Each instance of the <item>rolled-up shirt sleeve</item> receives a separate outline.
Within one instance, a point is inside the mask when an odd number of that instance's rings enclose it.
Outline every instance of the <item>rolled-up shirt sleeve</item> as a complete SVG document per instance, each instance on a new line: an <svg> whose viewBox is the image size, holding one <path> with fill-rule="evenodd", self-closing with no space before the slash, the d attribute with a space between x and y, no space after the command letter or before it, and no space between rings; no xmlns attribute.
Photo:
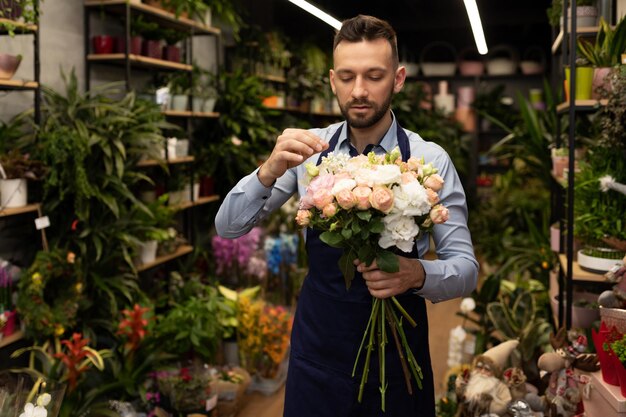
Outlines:
<svg viewBox="0 0 626 417"><path fill-rule="evenodd" d="M433 239L437 256L436 260L421 260L426 276L424 286L416 292L423 297L433 302L438 302L467 295L476 288L478 272L478 263L475 257L470 233L467 224L468 215L465 194L460 180L448 155L444 153L439 155L432 161L434 166L439 169L439 173L444 179L444 185L440 193L441 202L449 211L449 218L447 222L435 225L432 232Z"/></svg>

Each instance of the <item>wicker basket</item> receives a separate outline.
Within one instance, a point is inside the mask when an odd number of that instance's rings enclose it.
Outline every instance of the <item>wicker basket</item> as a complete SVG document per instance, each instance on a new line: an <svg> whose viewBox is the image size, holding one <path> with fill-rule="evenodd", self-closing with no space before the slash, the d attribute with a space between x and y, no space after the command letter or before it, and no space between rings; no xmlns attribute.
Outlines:
<svg viewBox="0 0 626 417"><path fill-rule="evenodd" d="M609 328L615 326L620 333L626 333L626 309L622 309L608 308L600 307L600 311L601 321L605 323Z"/></svg>

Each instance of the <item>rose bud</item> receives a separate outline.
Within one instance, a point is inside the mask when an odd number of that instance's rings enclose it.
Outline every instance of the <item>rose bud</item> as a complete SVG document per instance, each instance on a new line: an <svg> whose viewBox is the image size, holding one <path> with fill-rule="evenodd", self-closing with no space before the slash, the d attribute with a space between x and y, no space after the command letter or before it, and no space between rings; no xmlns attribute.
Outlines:
<svg viewBox="0 0 626 417"><path fill-rule="evenodd" d="M444 182L444 180L441 176L437 174L432 174L434 175L431 175L425 180L424 185L426 187L431 188L436 192L440 191L443 186Z"/></svg>
<svg viewBox="0 0 626 417"><path fill-rule="evenodd" d="M315 192L313 196L313 204L317 209L321 210L327 205L334 201L334 197L331 193L329 189L320 189Z"/></svg>
<svg viewBox="0 0 626 417"><path fill-rule="evenodd" d="M448 220L449 216L449 212L447 208L442 205L437 205L431 210L430 215L431 220L436 224L440 224L444 223Z"/></svg>
<svg viewBox="0 0 626 417"><path fill-rule="evenodd" d="M430 188L425 188L430 204L434 206L436 204L440 201L440 199L438 195L434 190Z"/></svg>
<svg viewBox="0 0 626 417"><path fill-rule="evenodd" d="M385 187L375 187L372 191L371 195L369 196L369 200L372 207L384 213L389 213L393 207L394 201L394 194L389 188Z"/></svg>
<svg viewBox="0 0 626 417"><path fill-rule="evenodd" d="M371 188L363 186L358 186L351 191L357 199L357 203L356 205L357 209L362 210L368 210L371 206L369 199L372 192Z"/></svg>
<svg viewBox="0 0 626 417"><path fill-rule="evenodd" d="M311 212L308 210L298 210L296 215L296 219L295 220L298 225L304 227L308 226L310 224L311 216Z"/></svg>
<svg viewBox="0 0 626 417"><path fill-rule="evenodd" d="M358 204L357 197L353 193L353 192L347 189L345 189L336 194L337 203L343 210L349 210Z"/></svg>
<svg viewBox="0 0 626 417"><path fill-rule="evenodd" d="M333 217L336 214L337 210L337 205L334 203L330 203L323 208L322 213L324 217L329 218Z"/></svg>

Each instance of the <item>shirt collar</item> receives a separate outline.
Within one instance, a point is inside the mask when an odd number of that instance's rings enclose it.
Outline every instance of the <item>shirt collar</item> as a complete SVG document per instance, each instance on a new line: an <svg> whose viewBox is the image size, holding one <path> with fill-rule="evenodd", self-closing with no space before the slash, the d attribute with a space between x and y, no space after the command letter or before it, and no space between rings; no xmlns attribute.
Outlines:
<svg viewBox="0 0 626 417"><path fill-rule="evenodd" d="M385 134L374 148L375 150L381 147L383 152L389 152L398 145L397 134L397 124L395 116L391 110L392 122L388 130ZM345 148L347 152L351 146L348 139L349 129L346 121L344 121L342 126L342 130L336 146L337 149Z"/></svg>

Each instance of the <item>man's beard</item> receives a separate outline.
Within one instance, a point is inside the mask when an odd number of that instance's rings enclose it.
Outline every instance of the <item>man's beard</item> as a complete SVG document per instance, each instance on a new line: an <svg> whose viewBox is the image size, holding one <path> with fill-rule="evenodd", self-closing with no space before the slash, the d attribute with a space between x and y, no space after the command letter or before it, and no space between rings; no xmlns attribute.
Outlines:
<svg viewBox="0 0 626 417"><path fill-rule="evenodd" d="M360 100L352 100L343 105L338 101L342 114L347 121L350 127L361 129L362 128L368 128L373 126L379 122L386 114L390 107L393 96L393 87L386 99L381 106L376 105L376 103L371 102L366 99ZM349 114L350 108L356 105L365 105L370 107L374 110L374 114L369 117L363 115L352 117Z"/></svg>
<svg viewBox="0 0 626 417"><path fill-rule="evenodd" d="M491 376L487 376L479 372L474 371L471 376L466 386L465 391L465 397L469 402L478 400L481 394L486 393L492 393L496 387L500 382L496 377Z"/></svg>

